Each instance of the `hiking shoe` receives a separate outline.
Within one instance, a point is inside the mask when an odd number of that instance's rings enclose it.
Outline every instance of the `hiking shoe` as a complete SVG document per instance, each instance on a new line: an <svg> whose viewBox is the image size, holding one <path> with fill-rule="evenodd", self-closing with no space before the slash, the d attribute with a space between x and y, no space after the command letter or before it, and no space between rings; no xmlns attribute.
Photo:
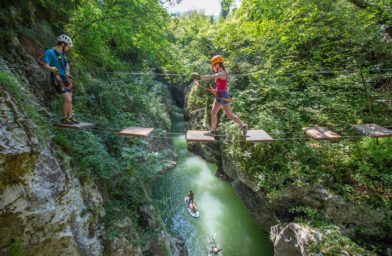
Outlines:
<svg viewBox="0 0 392 256"><path fill-rule="evenodd" d="M74 124L79 124L79 123L74 117L70 117L69 120Z"/></svg>
<svg viewBox="0 0 392 256"><path fill-rule="evenodd" d="M74 123L68 118L63 118L62 120L61 118L61 123L64 124L69 125L73 125Z"/></svg>
<svg viewBox="0 0 392 256"><path fill-rule="evenodd" d="M247 136L248 126L247 124L244 124L241 129L242 131L242 133L245 140Z"/></svg>
<svg viewBox="0 0 392 256"><path fill-rule="evenodd" d="M214 137L217 136L217 132L216 131L212 131L212 130L204 134L206 136L210 136Z"/></svg>

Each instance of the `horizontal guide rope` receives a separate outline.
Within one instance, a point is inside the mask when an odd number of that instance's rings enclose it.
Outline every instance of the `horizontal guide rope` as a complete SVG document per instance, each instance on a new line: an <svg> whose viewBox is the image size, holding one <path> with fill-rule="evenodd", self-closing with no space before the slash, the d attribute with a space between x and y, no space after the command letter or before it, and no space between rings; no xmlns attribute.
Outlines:
<svg viewBox="0 0 392 256"><path fill-rule="evenodd" d="M150 138L169 139L182 140L186 140L185 135L184 133L175 133L167 132L166 134L172 135L176 135L177 136L157 135L150 135L143 139ZM303 137L283 138L274 138L273 141L293 141L312 140L316 140L308 137L304 135ZM348 135L344 136L340 136L339 140L352 140L360 138L369 137L367 138L377 139L377 138L364 135ZM92 128L85 129L87 130L101 132L112 134L118 134L119 136L119 131L117 131L110 129L102 129L94 127ZM246 142L242 139L225 139L221 140L216 140L212 142ZM218 137L227 137L230 135L218 135L220 136L215 136ZM184 138L179 138L180 136L184 136ZM304 133L302 132L298 132L302 134ZM133 137L136 138L141 138L139 137ZM271 143L271 142L267 142L267 143ZM273 133L268 133L271 134ZM328 141L330 140L325 140Z"/></svg>
<svg viewBox="0 0 392 256"><path fill-rule="evenodd" d="M306 74L310 75L315 74L327 74L348 73L356 73L360 70L338 70L334 71L330 70L322 71L306 71L288 72L284 72L276 74L272 74L267 71L258 70L260 71L254 71L246 73L233 73L228 75L233 76L250 76L258 74L274 77L277 77L293 75ZM165 73L142 72L122 71L99 71L100 74L120 74L134 76L164 76L185 77L190 77L190 74ZM41 67L27 67L19 65L12 65L8 67L1 67L0 70L16 70L20 69L25 70L38 70L47 71ZM379 69L370 69L366 71L371 72L387 73L386 71L392 71L392 68L383 68Z"/></svg>

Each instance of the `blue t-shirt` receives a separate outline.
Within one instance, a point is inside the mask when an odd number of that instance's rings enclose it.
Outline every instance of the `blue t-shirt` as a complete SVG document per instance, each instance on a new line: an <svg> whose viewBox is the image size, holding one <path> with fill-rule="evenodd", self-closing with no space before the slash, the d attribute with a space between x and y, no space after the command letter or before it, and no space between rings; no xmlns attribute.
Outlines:
<svg viewBox="0 0 392 256"><path fill-rule="evenodd" d="M66 65L65 56L63 52L59 53L58 52L59 58L57 56L55 51L57 50L53 49L49 49L44 52L44 54L43 61L52 67L56 67L59 75L64 76L66 75L65 67Z"/></svg>

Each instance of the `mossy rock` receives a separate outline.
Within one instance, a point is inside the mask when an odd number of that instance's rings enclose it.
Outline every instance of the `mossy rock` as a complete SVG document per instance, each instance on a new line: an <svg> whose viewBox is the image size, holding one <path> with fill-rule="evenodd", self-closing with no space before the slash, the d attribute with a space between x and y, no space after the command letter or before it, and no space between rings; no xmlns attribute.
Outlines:
<svg viewBox="0 0 392 256"><path fill-rule="evenodd" d="M38 157L38 153L21 153L23 154L11 155L0 155L0 190L9 184L21 182L24 175L33 171L34 170L36 161Z"/></svg>

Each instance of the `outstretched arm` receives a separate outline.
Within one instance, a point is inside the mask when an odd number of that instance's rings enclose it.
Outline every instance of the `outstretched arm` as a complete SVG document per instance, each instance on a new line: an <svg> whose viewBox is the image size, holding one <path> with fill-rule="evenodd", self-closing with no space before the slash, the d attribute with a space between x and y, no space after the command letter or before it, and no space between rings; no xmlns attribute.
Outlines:
<svg viewBox="0 0 392 256"><path fill-rule="evenodd" d="M201 75L200 78L202 80L213 80L217 78L226 79L227 79L227 73L223 71L217 73L216 74L206 75Z"/></svg>

